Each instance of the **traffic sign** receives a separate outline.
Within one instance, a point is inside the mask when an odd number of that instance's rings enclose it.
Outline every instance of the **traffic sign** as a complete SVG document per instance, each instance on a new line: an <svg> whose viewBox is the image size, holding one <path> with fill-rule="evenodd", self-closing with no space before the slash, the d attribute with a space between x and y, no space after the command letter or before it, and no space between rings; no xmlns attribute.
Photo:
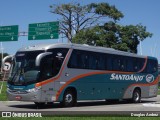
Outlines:
<svg viewBox="0 0 160 120"><path fill-rule="evenodd" d="M18 25L15 25L11 26L1 26L0 29L0 41L18 41Z"/></svg>
<svg viewBox="0 0 160 120"><path fill-rule="evenodd" d="M5 62L3 69L5 71L9 71L11 67L11 64L9 62Z"/></svg>
<svg viewBox="0 0 160 120"><path fill-rule="evenodd" d="M39 23L29 24L28 33L28 40L34 40L49 39L58 39L59 37L59 22L57 21L55 22L51 22Z"/></svg>

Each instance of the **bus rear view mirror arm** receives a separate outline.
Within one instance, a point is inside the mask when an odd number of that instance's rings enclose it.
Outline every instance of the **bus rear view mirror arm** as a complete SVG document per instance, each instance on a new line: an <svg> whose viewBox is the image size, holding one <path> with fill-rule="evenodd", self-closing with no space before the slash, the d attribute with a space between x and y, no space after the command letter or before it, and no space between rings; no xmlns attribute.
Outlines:
<svg viewBox="0 0 160 120"><path fill-rule="evenodd" d="M53 53L51 52L47 52L39 54L36 58L35 65L38 66L39 66L42 59L43 58L46 56L51 55Z"/></svg>

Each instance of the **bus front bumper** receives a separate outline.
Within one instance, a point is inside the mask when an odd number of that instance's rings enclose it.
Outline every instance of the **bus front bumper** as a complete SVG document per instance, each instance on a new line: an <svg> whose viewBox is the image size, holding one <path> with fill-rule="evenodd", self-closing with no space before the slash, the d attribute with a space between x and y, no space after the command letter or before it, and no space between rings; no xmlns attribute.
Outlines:
<svg viewBox="0 0 160 120"><path fill-rule="evenodd" d="M41 102L41 92L39 91L32 92L20 91L12 91L8 89L7 90L7 96L9 101L22 101L37 102Z"/></svg>

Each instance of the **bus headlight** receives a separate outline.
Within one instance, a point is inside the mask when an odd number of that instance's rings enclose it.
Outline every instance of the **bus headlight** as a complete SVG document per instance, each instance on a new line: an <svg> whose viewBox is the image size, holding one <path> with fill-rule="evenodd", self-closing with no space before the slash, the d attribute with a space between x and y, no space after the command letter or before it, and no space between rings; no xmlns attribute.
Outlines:
<svg viewBox="0 0 160 120"><path fill-rule="evenodd" d="M31 89L25 90L30 93L32 92L36 92L40 89L42 88L40 87L36 87Z"/></svg>

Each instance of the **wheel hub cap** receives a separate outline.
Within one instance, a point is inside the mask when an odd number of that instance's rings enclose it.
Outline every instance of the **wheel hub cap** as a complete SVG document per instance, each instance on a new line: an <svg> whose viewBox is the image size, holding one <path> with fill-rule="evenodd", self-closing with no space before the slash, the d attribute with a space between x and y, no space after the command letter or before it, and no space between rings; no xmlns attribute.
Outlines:
<svg viewBox="0 0 160 120"><path fill-rule="evenodd" d="M68 104L69 103L72 101L72 95L71 94L67 94L65 100Z"/></svg>

